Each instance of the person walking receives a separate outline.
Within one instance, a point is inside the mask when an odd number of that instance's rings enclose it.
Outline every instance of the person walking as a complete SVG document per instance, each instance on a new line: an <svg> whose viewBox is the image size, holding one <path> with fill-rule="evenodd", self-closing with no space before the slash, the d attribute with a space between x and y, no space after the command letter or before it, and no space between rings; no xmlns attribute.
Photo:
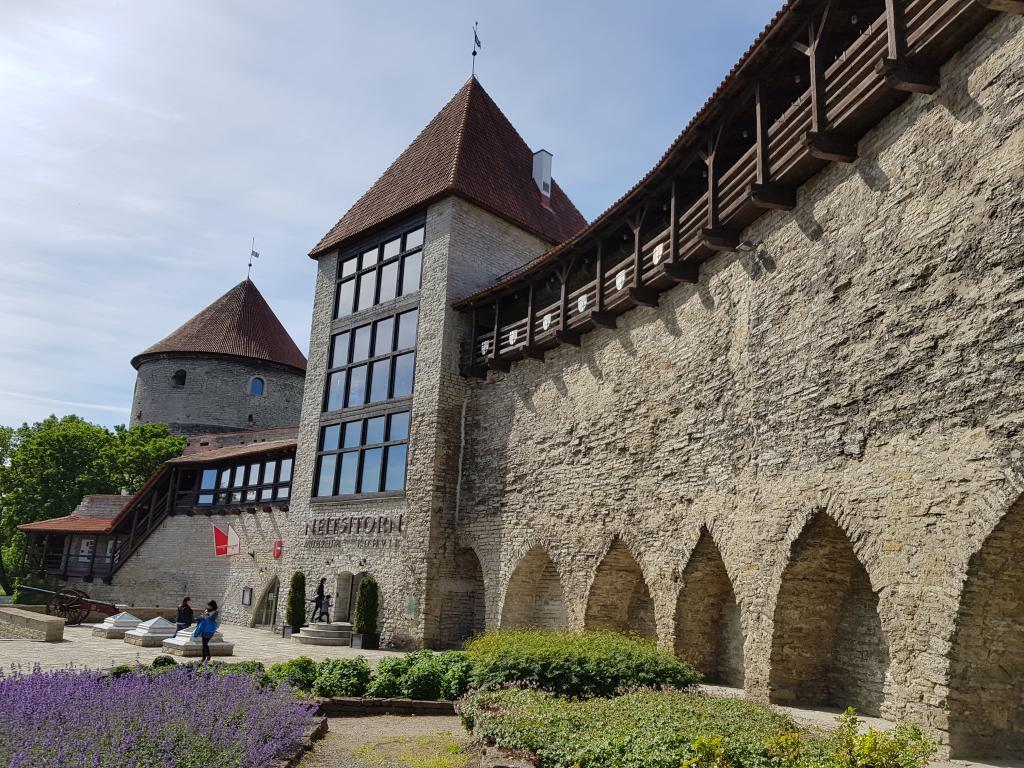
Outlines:
<svg viewBox="0 0 1024 768"><path fill-rule="evenodd" d="M190 596L185 596L177 609L176 618L176 632L191 626L194 621L194 612L190 604Z"/></svg>
<svg viewBox="0 0 1024 768"><path fill-rule="evenodd" d="M212 658L209 643L216 631L219 624L219 611L218 606L215 600L210 600L197 625L193 635L201 638L202 644L202 656L201 663L211 662Z"/></svg>
<svg viewBox="0 0 1024 768"><path fill-rule="evenodd" d="M325 591L326 577L322 577L317 585L314 606L314 621L319 622L323 621L326 612L325 607Z"/></svg>

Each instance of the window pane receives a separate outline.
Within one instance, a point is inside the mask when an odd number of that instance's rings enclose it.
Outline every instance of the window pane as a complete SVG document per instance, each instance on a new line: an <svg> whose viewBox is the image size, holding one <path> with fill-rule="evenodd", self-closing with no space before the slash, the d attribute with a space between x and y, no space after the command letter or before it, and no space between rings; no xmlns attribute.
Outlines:
<svg viewBox="0 0 1024 768"><path fill-rule="evenodd" d="M384 442L384 430L385 416L368 419L366 422L366 435L364 444L367 445Z"/></svg>
<svg viewBox="0 0 1024 768"><path fill-rule="evenodd" d="M276 461L266 461L264 468L263 483L266 484L275 482Z"/></svg>
<svg viewBox="0 0 1024 768"><path fill-rule="evenodd" d="M197 500L197 504L203 505L208 504L212 504L214 498L213 494L200 494Z"/></svg>
<svg viewBox="0 0 1024 768"><path fill-rule="evenodd" d="M382 267L381 272L380 283L379 302L383 302L395 298L397 294L397 285L399 264L397 260Z"/></svg>
<svg viewBox="0 0 1024 768"><path fill-rule="evenodd" d="M321 444L320 451L335 451L339 448L341 429L341 425L331 425L323 428L322 433Z"/></svg>
<svg viewBox="0 0 1024 768"><path fill-rule="evenodd" d="M220 488L226 488L230 486L231 469L223 469L221 473L219 485Z"/></svg>
<svg viewBox="0 0 1024 768"><path fill-rule="evenodd" d="M393 413L390 417L390 427L388 437L388 441L403 440L408 439L409 435L410 414L407 410L406 412Z"/></svg>
<svg viewBox="0 0 1024 768"><path fill-rule="evenodd" d="M364 404L366 395L366 384L367 366L363 365L349 369L349 386L347 402L348 407Z"/></svg>
<svg viewBox="0 0 1024 768"><path fill-rule="evenodd" d="M350 314L353 310L353 305L355 282L353 278L340 284L337 290L337 300L336 305L335 318L339 318Z"/></svg>
<svg viewBox="0 0 1024 768"><path fill-rule="evenodd" d="M202 473L201 489L211 489L216 487L217 477L217 469L205 469Z"/></svg>
<svg viewBox="0 0 1024 768"><path fill-rule="evenodd" d="M334 495L334 487L337 458L337 454L329 454L320 457L318 473L317 496L330 496Z"/></svg>
<svg viewBox="0 0 1024 768"><path fill-rule="evenodd" d="M293 461L291 458L282 460L279 478L279 482L290 482L292 475L292 465Z"/></svg>
<svg viewBox="0 0 1024 768"><path fill-rule="evenodd" d="M389 491L399 491L404 490L406 468L407 444L390 446L387 449L387 456L385 482L384 490Z"/></svg>
<svg viewBox="0 0 1024 768"><path fill-rule="evenodd" d="M254 377L251 381L249 390L251 395L258 396L262 396L264 393L264 386L265 384L263 379L259 377Z"/></svg>
<svg viewBox="0 0 1024 768"><path fill-rule="evenodd" d="M232 483L232 487L239 487L245 485L245 466L237 466L235 469Z"/></svg>
<svg viewBox="0 0 1024 768"><path fill-rule="evenodd" d="M334 336L333 340L329 367L334 368L343 366L348 364L349 360L349 343L350 335L348 331Z"/></svg>
<svg viewBox="0 0 1024 768"><path fill-rule="evenodd" d="M255 501L257 496L256 490L248 490L245 494L246 501Z"/></svg>
<svg viewBox="0 0 1024 768"><path fill-rule="evenodd" d="M376 271L372 271L362 275L359 279L359 287L358 310L363 310L373 306L375 302Z"/></svg>
<svg viewBox="0 0 1024 768"><path fill-rule="evenodd" d="M341 276L346 277L354 275L357 270L358 262L358 256L353 256L343 261L341 269Z"/></svg>
<svg viewBox="0 0 1024 768"><path fill-rule="evenodd" d="M347 371L342 371L330 374L328 382L328 394L326 399L325 410L330 411L336 410L343 407L343 400L347 375Z"/></svg>
<svg viewBox="0 0 1024 768"><path fill-rule="evenodd" d="M418 319L418 310L409 311L398 316L398 334L395 349L397 350L411 348L415 346Z"/></svg>
<svg viewBox="0 0 1024 768"><path fill-rule="evenodd" d="M374 340L373 355L376 356L389 353L392 349L392 345L394 330L394 318L386 318L375 323L375 335Z"/></svg>
<svg viewBox="0 0 1024 768"><path fill-rule="evenodd" d="M358 459L359 455L359 451L353 451L342 454L342 460L338 491L339 495L352 494L356 493L357 483Z"/></svg>
<svg viewBox="0 0 1024 768"><path fill-rule="evenodd" d="M273 493L274 491L273 487L266 487L260 490L260 500L269 500L273 498Z"/></svg>
<svg viewBox="0 0 1024 768"><path fill-rule="evenodd" d="M352 351L352 362L358 362L367 359L370 353L371 325L366 325L355 329L353 338Z"/></svg>
<svg viewBox="0 0 1024 768"><path fill-rule="evenodd" d="M423 244L424 232L424 228L420 228L409 233L405 237L405 250L408 250L419 247Z"/></svg>
<svg viewBox="0 0 1024 768"><path fill-rule="evenodd" d="M393 397L398 397L411 394L413 390L413 380L415 353L409 353L395 357L394 385Z"/></svg>
<svg viewBox="0 0 1024 768"><path fill-rule="evenodd" d="M345 423L343 428L345 428L343 446L345 448L354 448L359 447L362 443L362 420L358 420Z"/></svg>
<svg viewBox="0 0 1024 768"><path fill-rule="evenodd" d="M290 486L278 486L276 492L276 497L279 499L288 499L290 495Z"/></svg>
<svg viewBox="0 0 1024 768"><path fill-rule="evenodd" d="M401 243L401 238L397 238L384 244L383 249L383 259L385 260L398 255L401 249L400 247Z"/></svg>
<svg viewBox="0 0 1024 768"><path fill-rule="evenodd" d="M418 290L420 286L420 279L422 250L409 255L404 258L404 265L402 281L402 294L404 295Z"/></svg>
<svg viewBox="0 0 1024 768"><path fill-rule="evenodd" d="M361 493L378 492L380 489L380 480L383 448L375 448L363 451L363 458L359 492Z"/></svg>
<svg viewBox="0 0 1024 768"><path fill-rule="evenodd" d="M249 466L248 485L258 485L260 481L259 479L261 466L260 464L254 464Z"/></svg>
<svg viewBox="0 0 1024 768"><path fill-rule="evenodd" d="M379 402L388 399L388 392L390 381L390 357L373 363L371 367L371 382L370 393L368 402Z"/></svg>
<svg viewBox="0 0 1024 768"><path fill-rule="evenodd" d="M361 269L364 269L377 263L379 254L379 248L376 247L370 250L365 251L362 255Z"/></svg>

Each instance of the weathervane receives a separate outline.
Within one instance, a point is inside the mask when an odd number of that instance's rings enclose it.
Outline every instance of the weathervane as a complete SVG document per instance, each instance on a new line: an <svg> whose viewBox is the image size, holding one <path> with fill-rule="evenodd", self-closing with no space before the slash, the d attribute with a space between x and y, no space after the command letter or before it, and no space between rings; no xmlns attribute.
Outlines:
<svg viewBox="0 0 1024 768"><path fill-rule="evenodd" d="M478 22L474 22L473 29L473 37L474 39L472 55L472 65L471 74L475 76L475 63L478 50L483 48L477 33Z"/></svg>
<svg viewBox="0 0 1024 768"><path fill-rule="evenodd" d="M250 277L251 273L251 269L253 265L253 259L258 259L260 254L255 250L254 245L255 238L253 236L251 245L250 254L248 265L247 276L247 281Z"/></svg>

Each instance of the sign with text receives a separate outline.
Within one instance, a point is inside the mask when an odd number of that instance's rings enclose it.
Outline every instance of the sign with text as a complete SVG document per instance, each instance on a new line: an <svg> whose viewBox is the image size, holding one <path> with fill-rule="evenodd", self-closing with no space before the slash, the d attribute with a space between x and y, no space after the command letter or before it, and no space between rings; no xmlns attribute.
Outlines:
<svg viewBox="0 0 1024 768"><path fill-rule="evenodd" d="M340 547L349 544L371 548L398 548L405 529L403 514L392 515L358 516L321 518L311 520L306 523L305 534L307 538L304 547L308 549L322 549Z"/></svg>

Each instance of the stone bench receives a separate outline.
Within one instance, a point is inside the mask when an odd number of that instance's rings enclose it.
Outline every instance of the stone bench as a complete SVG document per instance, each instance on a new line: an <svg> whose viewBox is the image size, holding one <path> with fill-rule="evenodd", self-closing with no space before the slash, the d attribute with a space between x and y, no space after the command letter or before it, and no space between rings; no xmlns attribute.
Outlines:
<svg viewBox="0 0 1024 768"><path fill-rule="evenodd" d="M49 642L58 642L63 640L64 624L63 618L33 612L10 606L0 606L0 637L8 638L38 640Z"/></svg>

